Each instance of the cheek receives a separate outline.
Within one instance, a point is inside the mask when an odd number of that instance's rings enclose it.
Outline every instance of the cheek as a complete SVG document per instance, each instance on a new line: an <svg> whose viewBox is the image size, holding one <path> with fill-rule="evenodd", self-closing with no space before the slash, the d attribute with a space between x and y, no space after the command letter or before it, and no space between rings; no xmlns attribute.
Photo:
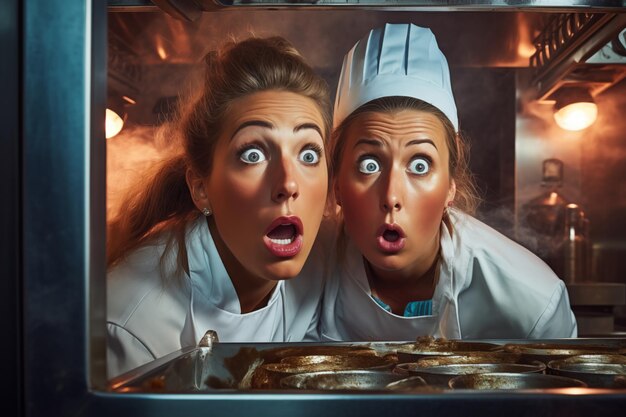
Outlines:
<svg viewBox="0 0 626 417"><path fill-rule="evenodd" d="M217 206L225 206L226 210L224 214L227 216L229 211L236 211L241 208L240 204L251 199L255 193L262 176L261 174L247 170L242 170L238 168L238 163L233 161L233 154L223 149L218 149L215 154L212 172L210 179L211 204Z"/></svg>
<svg viewBox="0 0 626 417"><path fill-rule="evenodd" d="M260 177L254 178L243 177L238 173L229 174L224 172L224 174L212 177L210 193L210 199L218 229L225 239L254 231L257 226L258 219L257 216L261 210L261 195L259 187Z"/></svg>
<svg viewBox="0 0 626 417"><path fill-rule="evenodd" d="M237 210L243 207L241 207L236 205L236 203L247 202L253 200L258 190L258 179L252 178L243 178L237 175L224 175L215 179L212 189L212 200L219 204L231 206L231 210Z"/></svg>
<svg viewBox="0 0 626 417"><path fill-rule="evenodd" d="M300 193L305 196L306 199L312 200L317 204L325 205L326 199L328 192L328 171L326 166L322 163L313 169L308 167L303 167L298 180L300 184Z"/></svg>
<svg viewBox="0 0 626 417"><path fill-rule="evenodd" d="M431 183L418 183L409 189L406 207L407 211L414 214L414 218L422 227L430 229L433 228L438 228L442 218L444 207L447 199L448 187L446 181L435 181Z"/></svg>

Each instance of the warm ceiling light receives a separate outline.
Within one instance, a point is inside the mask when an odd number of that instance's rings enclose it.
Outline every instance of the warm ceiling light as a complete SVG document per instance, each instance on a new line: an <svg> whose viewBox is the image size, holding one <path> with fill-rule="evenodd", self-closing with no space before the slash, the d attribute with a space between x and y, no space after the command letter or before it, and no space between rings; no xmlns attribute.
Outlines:
<svg viewBox="0 0 626 417"><path fill-rule="evenodd" d="M581 88L569 87L558 91L555 95L556 99L554 110L554 117L556 122L561 128L571 131L579 131L585 129L595 122L597 115L597 106L587 89Z"/></svg>
<svg viewBox="0 0 626 417"><path fill-rule="evenodd" d="M107 139L111 138L117 135L122 129L124 124L124 120L119 114L112 110L107 108L106 110L105 129L105 135Z"/></svg>
<svg viewBox="0 0 626 417"><path fill-rule="evenodd" d="M107 103L105 123L105 137L108 139L117 135L123 128L128 116L128 109L132 106L136 104L136 101L128 95L123 95L116 92L114 93L109 92L107 99Z"/></svg>
<svg viewBox="0 0 626 417"><path fill-rule="evenodd" d="M555 112L554 116L558 125L565 130L576 131L582 130L594 123L597 117L597 105L594 103L579 102L581 103L574 103L566 106Z"/></svg>

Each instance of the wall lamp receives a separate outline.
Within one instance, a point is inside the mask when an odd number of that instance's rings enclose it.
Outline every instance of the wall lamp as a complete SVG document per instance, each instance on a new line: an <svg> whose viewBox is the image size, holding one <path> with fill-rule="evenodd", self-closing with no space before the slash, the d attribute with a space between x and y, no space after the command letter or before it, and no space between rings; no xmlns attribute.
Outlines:
<svg viewBox="0 0 626 417"><path fill-rule="evenodd" d="M595 122L597 115L597 106L587 88L583 87L563 87L553 94L556 101L554 107L554 117L557 124L563 129L571 131L579 131L585 129Z"/></svg>
<svg viewBox="0 0 626 417"><path fill-rule="evenodd" d="M128 116L127 107L136 104L135 100L127 96L120 96L116 95L114 96L109 96L107 103L105 123L105 135L107 139L111 138L117 135L123 128Z"/></svg>

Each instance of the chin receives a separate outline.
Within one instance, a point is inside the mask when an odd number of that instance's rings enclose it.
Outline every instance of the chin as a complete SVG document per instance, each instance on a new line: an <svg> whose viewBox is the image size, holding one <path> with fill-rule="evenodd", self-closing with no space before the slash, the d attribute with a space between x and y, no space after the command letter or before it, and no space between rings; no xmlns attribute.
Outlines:
<svg viewBox="0 0 626 417"><path fill-rule="evenodd" d="M388 271L394 271L401 270L407 267L406 262L402 260L400 256L396 254L388 254L386 255L376 254L376 256L367 258L368 262L377 268Z"/></svg>
<svg viewBox="0 0 626 417"><path fill-rule="evenodd" d="M278 281L291 279L297 276L301 271L305 263L294 259L280 261L269 265L266 271L266 276L268 280Z"/></svg>

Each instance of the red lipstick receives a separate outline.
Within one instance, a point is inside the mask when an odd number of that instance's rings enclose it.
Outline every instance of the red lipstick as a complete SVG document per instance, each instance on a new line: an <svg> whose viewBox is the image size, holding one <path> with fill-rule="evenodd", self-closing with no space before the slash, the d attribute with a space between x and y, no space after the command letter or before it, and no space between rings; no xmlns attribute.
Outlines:
<svg viewBox="0 0 626 417"><path fill-rule="evenodd" d="M298 254L302 248L303 225L301 219L296 216L281 216L273 221L266 230L266 234L263 240L269 252L278 257L292 257Z"/></svg>
<svg viewBox="0 0 626 417"><path fill-rule="evenodd" d="M402 228L396 224L385 224L378 229L377 238L377 244L380 250L387 253L396 253L403 249L406 243L406 236Z"/></svg>

